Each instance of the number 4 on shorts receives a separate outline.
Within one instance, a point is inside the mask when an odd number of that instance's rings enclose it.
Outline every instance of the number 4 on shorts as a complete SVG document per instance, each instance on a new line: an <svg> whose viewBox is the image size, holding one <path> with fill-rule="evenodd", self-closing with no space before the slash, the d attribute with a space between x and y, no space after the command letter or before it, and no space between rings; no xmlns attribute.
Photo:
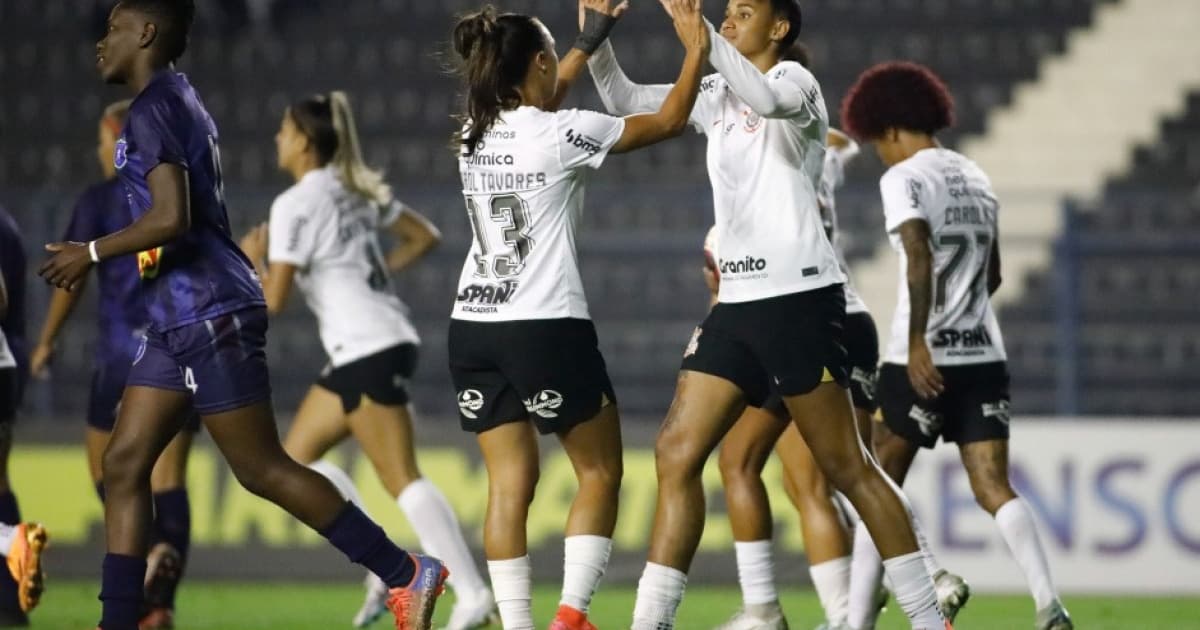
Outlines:
<svg viewBox="0 0 1200 630"><path fill-rule="evenodd" d="M190 390L193 395L195 395L198 389L198 385L195 379L193 369L185 366L184 377L185 386Z"/></svg>

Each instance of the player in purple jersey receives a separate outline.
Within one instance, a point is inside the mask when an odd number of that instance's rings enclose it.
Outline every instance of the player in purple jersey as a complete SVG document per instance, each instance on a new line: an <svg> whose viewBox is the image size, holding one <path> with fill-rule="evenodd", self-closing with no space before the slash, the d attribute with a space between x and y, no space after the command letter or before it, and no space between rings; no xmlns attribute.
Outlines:
<svg viewBox="0 0 1200 630"><path fill-rule="evenodd" d="M150 481L152 465L182 426L181 414L194 408L244 488L275 503L320 533L352 560L375 572L391 589L389 603L399 630L428 629L448 571L437 559L409 554L390 542L381 528L341 495L324 477L289 458L282 448L276 428L264 350L267 317L262 291L251 265L231 238L223 196L215 125L186 77L174 71L174 61L184 53L195 10L191 0L122 0L110 14L106 36L97 44L97 66L105 82L127 85L136 95L113 159L127 191L134 222L128 227L88 243L70 242L47 245L52 255L39 272L54 287L73 289L92 265L110 257L137 253L150 324L134 362L102 468L106 489L107 554L103 562L102 630L135 630L138 626L152 517Z"/></svg>
<svg viewBox="0 0 1200 630"><path fill-rule="evenodd" d="M97 342L85 437L89 471L101 500L105 492L101 480L101 460L111 435L129 372L147 325L147 314L138 290L141 282L135 256L112 257L96 266L99 293ZM194 414L188 414L187 430L180 432L170 443L154 466L151 478L155 518L145 593L146 610L141 621L142 630L172 627L175 593L182 575L190 544L190 504L185 486L187 455L200 419ZM98 154L105 181L89 188L76 203L63 240L87 242L126 227L132 221L123 184L117 179L113 157L117 141L128 115L130 101L121 101L106 108L98 128ZM30 372L36 378L46 378L58 336L82 293L82 285L72 292L56 288L39 339L30 356Z"/></svg>
<svg viewBox="0 0 1200 630"><path fill-rule="evenodd" d="M4 209L0 206L0 555L6 556L9 572L0 572L0 627L17 627L29 625L27 614L38 602L43 589L41 554L47 539L45 529L36 523L22 524L18 504L8 476L8 459L12 446L13 426L24 388L26 359L23 340L25 321L24 301L25 289L25 251L17 224Z"/></svg>

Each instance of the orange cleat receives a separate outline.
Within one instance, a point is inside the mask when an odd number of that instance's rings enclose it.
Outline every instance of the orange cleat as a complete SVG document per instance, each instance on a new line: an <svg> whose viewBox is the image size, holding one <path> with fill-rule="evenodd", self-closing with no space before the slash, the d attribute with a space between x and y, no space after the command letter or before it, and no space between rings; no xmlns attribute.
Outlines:
<svg viewBox="0 0 1200 630"><path fill-rule="evenodd" d="M585 613L567 605L560 605L557 613L548 630L597 630L596 626L590 623Z"/></svg>
<svg viewBox="0 0 1200 630"><path fill-rule="evenodd" d="M444 593L446 580L450 574L442 562L434 558L417 554L409 554L416 566L413 580L408 586L390 589L387 607L394 614L396 630L430 630L437 599Z"/></svg>
<svg viewBox="0 0 1200 630"><path fill-rule="evenodd" d="M37 606L44 589L44 575L42 567L42 556L48 541L48 534L42 525L35 523L24 523L16 526L13 541L7 556L7 564L10 572L18 587L19 604L22 611L27 613Z"/></svg>

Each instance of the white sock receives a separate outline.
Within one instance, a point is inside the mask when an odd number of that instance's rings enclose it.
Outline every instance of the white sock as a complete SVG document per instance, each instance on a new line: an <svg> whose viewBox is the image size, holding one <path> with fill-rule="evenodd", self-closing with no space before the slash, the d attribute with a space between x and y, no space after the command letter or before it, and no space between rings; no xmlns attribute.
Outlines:
<svg viewBox="0 0 1200 630"><path fill-rule="evenodd" d="M882 560L864 524L860 523L855 529L851 573L847 624L854 630L873 630L877 621L876 596L882 582L883 570Z"/></svg>
<svg viewBox="0 0 1200 630"><path fill-rule="evenodd" d="M326 460L319 460L307 466L328 479L343 498L352 503L366 514L366 509L359 493L351 478L343 470Z"/></svg>
<svg viewBox="0 0 1200 630"><path fill-rule="evenodd" d="M502 627L506 630L534 630L531 608L532 592L532 571L529 555L507 560L488 560L488 569L491 579L494 597L501 617Z"/></svg>
<svg viewBox="0 0 1200 630"><path fill-rule="evenodd" d="M851 563L851 557L847 556L810 566L809 572L829 625L836 627L844 624L848 616Z"/></svg>
<svg viewBox="0 0 1200 630"><path fill-rule="evenodd" d="M669 630L673 628L677 608L682 599L688 578L682 571L663 565L648 562L638 585L637 595L633 617L633 630Z"/></svg>
<svg viewBox="0 0 1200 630"><path fill-rule="evenodd" d="M745 606L778 603L773 562L772 544L770 540L761 540L748 542L734 542L739 580Z"/></svg>
<svg viewBox="0 0 1200 630"><path fill-rule="evenodd" d="M16 538L18 531L18 526L0 523L0 554L7 557Z"/></svg>
<svg viewBox="0 0 1200 630"><path fill-rule="evenodd" d="M560 603L585 613L589 610L590 602L607 568L612 546L611 538L592 535L577 535L566 537L564 543L564 571L562 597Z"/></svg>
<svg viewBox="0 0 1200 630"><path fill-rule="evenodd" d="M909 509L910 520L915 537L918 543L922 558L928 574L932 577L941 571L942 567L937 559L932 552L919 521Z"/></svg>
<svg viewBox="0 0 1200 630"><path fill-rule="evenodd" d="M1043 610L1058 601L1058 595L1053 584L1047 558L1034 522L1033 516L1023 500L1019 497L1011 500L999 508L995 515L996 523L1011 553L1024 574L1038 610Z"/></svg>
<svg viewBox="0 0 1200 630"><path fill-rule="evenodd" d="M429 479L421 478L406 486L397 499L397 503L412 526L424 551L443 561L450 571L449 582L458 598L471 601L485 592L487 588L464 538L460 524L453 510L442 492Z"/></svg>
<svg viewBox="0 0 1200 630"><path fill-rule="evenodd" d="M894 589L894 594L897 602L908 617L913 630L945 630L945 622L937 603L934 584L926 570L920 551L883 560L885 572L890 576Z"/></svg>

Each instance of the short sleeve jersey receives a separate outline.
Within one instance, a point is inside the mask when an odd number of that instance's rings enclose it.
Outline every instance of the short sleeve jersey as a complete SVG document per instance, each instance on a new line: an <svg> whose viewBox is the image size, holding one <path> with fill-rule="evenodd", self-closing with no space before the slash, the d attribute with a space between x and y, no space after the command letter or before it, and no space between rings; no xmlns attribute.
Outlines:
<svg viewBox="0 0 1200 630"><path fill-rule="evenodd" d="M525 106L505 112L485 135L474 153L460 156L460 171L465 202L474 238L461 275L452 318L476 321L501 321L568 318L589 319L589 314L578 264L577 234L582 217L587 170L598 168L624 131L624 119L588 111L570 110L551 112Z"/></svg>
<svg viewBox="0 0 1200 630"><path fill-rule="evenodd" d="M889 169L881 179L881 191L887 231L892 245L899 255L898 276L898 298L885 363L907 364L910 305L907 278L907 260L899 230L904 223L914 220L925 221L929 226L933 256L933 295L926 336L934 362L938 365L957 365L1003 361L1006 357L1002 336L987 290L988 268L992 246L996 242L999 204L986 175L974 162L951 150L932 148L923 150Z"/></svg>
<svg viewBox="0 0 1200 630"><path fill-rule="evenodd" d="M136 255L150 327L162 332L250 307L265 305L260 282L251 264L232 239L223 190L216 127L197 94L184 75L170 71L160 71L133 101L126 124L116 146L114 161L125 187L132 219L140 218L152 205L147 176L160 164L172 164L186 170L190 199L190 227L186 233L163 246Z"/></svg>
<svg viewBox="0 0 1200 630"><path fill-rule="evenodd" d="M384 207L347 188L331 168L320 168L309 172L276 199L271 208L269 228L269 262L293 265L299 270L296 279L309 307L317 317L321 341L333 366L339 367L397 345L419 342L419 336L407 316L407 308L398 297L382 254L377 232L397 221L403 206L396 201Z"/></svg>

